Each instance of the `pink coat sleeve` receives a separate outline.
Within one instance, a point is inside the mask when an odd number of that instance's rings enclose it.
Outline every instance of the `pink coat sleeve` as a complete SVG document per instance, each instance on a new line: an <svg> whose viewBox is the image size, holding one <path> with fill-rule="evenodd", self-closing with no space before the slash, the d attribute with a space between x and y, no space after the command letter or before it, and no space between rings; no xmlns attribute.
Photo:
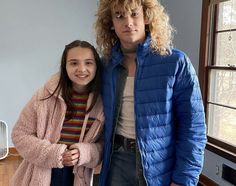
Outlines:
<svg viewBox="0 0 236 186"><path fill-rule="evenodd" d="M73 145L73 147L76 147L80 152L80 156L79 161L77 165L78 166L84 166L88 168L95 168L101 161L101 154L103 146L101 141L97 143L78 143Z"/></svg>
<svg viewBox="0 0 236 186"><path fill-rule="evenodd" d="M66 145L60 144L54 144L50 143L50 141L45 139L41 139L37 137L37 130L39 130L37 126L38 119L37 116L37 92L26 105L23 109L13 129L11 136L14 144L17 150L22 157L29 162L37 166L45 168L63 167L61 159L62 155L66 148Z"/></svg>

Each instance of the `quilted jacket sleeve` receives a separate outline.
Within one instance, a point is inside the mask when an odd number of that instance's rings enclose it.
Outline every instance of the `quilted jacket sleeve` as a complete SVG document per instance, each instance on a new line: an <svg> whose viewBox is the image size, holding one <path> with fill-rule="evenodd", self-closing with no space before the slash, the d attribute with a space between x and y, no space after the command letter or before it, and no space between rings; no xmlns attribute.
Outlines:
<svg viewBox="0 0 236 186"><path fill-rule="evenodd" d="M174 87L174 111L176 127L176 163L172 178L173 182L179 185L190 186L197 185L198 179L201 172L203 166L204 150L206 142L206 137L205 116L204 111L198 79L188 57L183 55L178 63L178 69L176 72L176 81Z"/></svg>
<svg viewBox="0 0 236 186"><path fill-rule="evenodd" d="M38 104L37 92L26 105L21 112L19 118L16 123L13 129L12 134L12 140L17 150L22 157L29 162L37 166L47 168L59 167L63 167L61 160L61 154L66 150L66 145L60 144L53 144L49 141L44 139L37 138L37 131L38 129L37 122L39 118L37 118L37 102Z"/></svg>

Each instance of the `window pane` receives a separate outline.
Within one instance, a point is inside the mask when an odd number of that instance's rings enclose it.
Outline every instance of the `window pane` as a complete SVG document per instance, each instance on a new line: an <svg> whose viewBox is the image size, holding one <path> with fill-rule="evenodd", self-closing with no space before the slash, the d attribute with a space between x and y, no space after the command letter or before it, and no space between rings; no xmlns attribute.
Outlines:
<svg viewBox="0 0 236 186"><path fill-rule="evenodd" d="M236 31L231 31L233 32L227 32L219 33L217 34L216 51L216 64L217 66L221 66L236 65Z"/></svg>
<svg viewBox="0 0 236 186"><path fill-rule="evenodd" d="M219 4L219 10L218 25L218 29L216 30L221 30L236 29L236 0L231 0Z"/></svg>
<svg viewBox="0 0 236 186"><path fill-rule="evenodd" d="M223 107L217 106L210 104L209 103L208 112L209 113L211 113L208 116L208 135L212 137L227 143L231 145L236 147L236 143L235 145L236 139L236 110L230 109Z"/></svg>
<svg viewBox="0 0 236 186"><path fill-rule="evenodd" d="M212 137L220 140L230 144L236 146L235 142L236 140L236 83L236 71L230 70L222 70L210 69L210 80L209 99L208 110L208 135ZM224 105L230 107L232 108L223 107ZM214 103L219 104L221 105L214 105Z"/></svg>
<svg viewBox="0 0 236 186"><path fill-rule="evenodd" d="M209 101L214 103L221 104L236 108L236 71L228 70L216 70L212 69L210 72L210 82L209 97ZM236 114L234 117L236 118ZM236 125L236 120L235 122Z"/></svg>

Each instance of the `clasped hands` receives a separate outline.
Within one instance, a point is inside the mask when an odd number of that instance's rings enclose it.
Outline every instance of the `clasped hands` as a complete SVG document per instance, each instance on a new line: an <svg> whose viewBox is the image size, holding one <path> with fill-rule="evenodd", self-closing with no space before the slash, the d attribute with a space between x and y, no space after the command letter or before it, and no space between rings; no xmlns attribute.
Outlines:
<svg viewBox="0 0 236 186"><path fill-rule="evenodd" d="M77 164L79 160L80 156L80 154L79 150L75 148L73 149L67 148L69 149L66 149L64 153L62 155L62 164L65 166L73 166Z"/></svg>

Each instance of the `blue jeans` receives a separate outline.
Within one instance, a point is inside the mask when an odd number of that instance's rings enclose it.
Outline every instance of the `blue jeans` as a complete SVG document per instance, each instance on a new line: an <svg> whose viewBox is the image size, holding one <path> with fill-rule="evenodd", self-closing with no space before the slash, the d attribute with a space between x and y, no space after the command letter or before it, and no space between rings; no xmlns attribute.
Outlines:
<svg viewBox="0 0 236 186"><path fill-rule="evenodd" d="M109 173L108 182L108 186L136 186L138 185L138 181L136 177L136 154L135 152L125 151L123 147L121 145L118 149L114 149L112 156L111 165Z"/></svg>
<svg viewBox="0 0 236 186"><path fill-rule="evenodd" d="M71 167L57 168L53 168L52 171L51 178L51 182L50 186L73 186L74 178L73 170L73 166L69 166Z"/></svg>

